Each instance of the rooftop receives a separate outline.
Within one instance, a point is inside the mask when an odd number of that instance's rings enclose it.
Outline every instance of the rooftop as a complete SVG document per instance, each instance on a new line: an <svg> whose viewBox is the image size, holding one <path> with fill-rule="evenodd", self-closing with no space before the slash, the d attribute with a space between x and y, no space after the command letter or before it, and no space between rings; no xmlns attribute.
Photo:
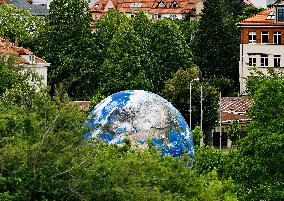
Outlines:
<svg viewBox="0 0 284 201"><path fill-rule="evenodd" d="M257 14L242 21L237 25L241 26L245 26L258 25L266 25L264 26L275 25L275 26L279 25L283 26L284 24L284 22L282 21L280 22L275 20L276 13L276 9L275 7L271 7Z"/></svg>
<svg viewBox="0 0 284 201"><path fill-rule="evenodd" d="M29 10L32 14L32 15L39 16L45 16L48 12L47 4L32 4L30 0L0 0L0 5L4 3L8 3L13 4L16 8L25 10Z"/></svg>
<svg viewBox="0 0 284 201"><path fill-rule="evenodd" d="M250 120L246 113L247 113L248 110L251 105L252 107L253 102L252 100L245 96L241 97L223 97L221 100L221 110L222 122L230 122L235 120L242 121L246 121Z"/></svg>
<svg viewBox="0 0 284 201"><path fill-rule="evenodd" d="M21 56L26 55L34 55L31 51L22 47L17 47L13 44L11 43L6 39L0 38L0 55L10 55L15 56L15 57L18 61L18 63L23 64L30 64L30 62L26 59ZM35 64L46 64L48 63L44 60L36 56L35 57Z"/></svg>
<svg viewBox="0 0 284 201"><path fill-rule="evenodd" d="M144 11L149 13L158 14L162 14L167 13L171 14L188 13L195 8L195 3L196 5L197 0L190 0L192 1L186 0L98 0L91 8L91 12L106 12L107 10L106 6L112 4L115 8L121 12L125 12L125 13L129 12Z"/></svg>

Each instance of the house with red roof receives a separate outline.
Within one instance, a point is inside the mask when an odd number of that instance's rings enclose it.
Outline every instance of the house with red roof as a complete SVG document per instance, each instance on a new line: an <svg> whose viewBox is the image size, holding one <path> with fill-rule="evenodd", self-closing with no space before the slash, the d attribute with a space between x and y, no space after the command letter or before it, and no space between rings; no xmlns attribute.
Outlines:
<svg viewBox="0 0 284 201"><path fill-rule="evenodd" d="M238 126L241 131L241 137L243 137L247 135L247 128L251 120L246 113L253 104L253 101L246 96L242 96L240 97L222 97L221 102L221 112L220 117L221 117L215 127L212 131L212 145L215 147L220 147L220 141L223 148L225 147L229 147L229 149L232 145L232 142L228 139L227 135L228 129L235 120L238 124ZM221 136L221 141L220 139Z"/></svg>
<svg viewBox="0 0 284 201"><path fill-rule="evenodd" d="M239 75L240 87L240 95L247 95L246 80L249 76L256 75L253 69L255 68L264 74L267 74L269 69L273 69L277 71L284 72L284 5L280 4L273 7L265 10L254 16L244 20L239 23L238 26L241 32L240 47Z"/></svg>
<svg viewBox="0 0 284 201"><path fill-rule="evenodd" d="M11 43L6 39L0 38L0 55L5 56L11 56L15 58L17 63L24 69L21 71L25 71L29 70L34 72L39 75L42 79L42 83L45 87L47 84L47 69L50 65L49 63L33 54L31 51L22 47L18 47ZM35 85L37 84L35 78L31 77L29 80L30 85Z"/></svg>
<svg viewBox="0 0 284 201"><path fill-rule="evenodd" d="M130 17L134 17L138 12L143 11L148 14L149 18L156 19L165 18L176 19L180 19L184 18L188 16L193 20L200 18L201 11L203 7L203 3L202 0L99 0L91 6L91 13L95 21L97 20L105 13L110 9L116 9L119 11L124 13Z"/></svg>

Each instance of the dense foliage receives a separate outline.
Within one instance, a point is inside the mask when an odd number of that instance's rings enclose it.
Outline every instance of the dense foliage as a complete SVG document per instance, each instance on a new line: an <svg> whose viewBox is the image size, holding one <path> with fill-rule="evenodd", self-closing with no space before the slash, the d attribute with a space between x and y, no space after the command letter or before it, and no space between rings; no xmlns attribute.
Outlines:
<svg viewBox="0 0 284 201"><path fill-rule="evenodd" d="M190 112L189 110L191 101L192 107L191 115L192 117L191 124L193 130L198 124L200 127L201 99L201 87L202 85L203 118L202 120L203 126L202 130L205 135L206 144L211 141L211 133L212 129L215 125L216 120L217 122L218 114L216 108L218 108L218 93L215 88L211 86L207 83L201 81L200 71L196 66L192 66L192 67L185 70L181 69L174 74L173 78L167 81L164 89L162 93L165 98L171 102L174 106L178 108L183 115L186 121L190 124ZM190 100L190 88L191 86L191 91L192 95Z"/></svg>
<svg viewBox="0 0 284 201"><path fill-rule="evenodd" d="M164 86L166 80L170 79L177 70L181 68L188 68L191 63L191 57L189 47L179 25L173 21L165 19L158 21L152 21L143 13L139 13L133 18L129 19L123 14L114 11L110 11L95 24L96 30L94 34L100 52L101 72L106 76L100 77L98 92L108 95L120 90L133 89L142 89L151 91L156 93L160 93Z"/></svg>
<svg viewBox="0 0 284 201"><path fill-rule="evenodd" d="M127 18L124 14L111 10L93 25L86 2L81 0L54 0L43 28L39 29L41 22L32 17L29 12L22 12L9 5L0 8L0 34L13 40L18 38L21 44L36 45L35 50L51 64L49 71L49 83L53 90L36 88L28 85L29 72L22 76L20 67L15 65L12 59L0 58L0 200L213 200L284 200L284 157L283 153L284 113L284 85L283 76L271 71L272 77L262 75L250 78L247 82L250 96L255 102L249 113L252 119L252 124L248 131L248 136L238 141L239 131L235 123L230 127L229 136L235 143L234 149L228 152L222 152L206 146L195 147L195 159L185 158L162 157L158 150L139 150L130 148L127 144L120 146L109 146L84 139L86 114L71 102L68 95L73 99L93 99L94 104L111 93L127 89L142 89L161 94L175 105L189 122L189 89L192 84L192 121L193 127L199 123L200 103L200 85L204 90L204 117L203 128L207 138L216 118L217 96L216 86L226 94L232 93L237 82L238 38L235 23L245 10L251 9L240 8L237 0L204 0L204 11L200 23L184 21L170 21L165 19L156 21L149 20L145 14L139 13L133 18ZM202 133L197 125L194 134L195 142L199 142ZM34 36L38 37L35 43L30 43ZM31 27L21 20L25 18ZM199 65L200 69L192 63Z"/></svg>
<svg viewBox="0 0 284 201"><path fill-rule="evenodd" d="M219 88L222 92L224 96L236 91L238 84L238 74L239 40L239 34L233 16L228 11L222 0L204 0L204 8L202 12L198 30L196 34L195 40L192 52L194 57L194 63L199 66L204 77L211 80L212 84Z"/></svg>
<svg viewBox="0 0 284 201"><path fill-rule="evenodd" d="M42 20L34 16L32 16L30 12L26 10L22 10L15 8L13 4L3 4L0 8L0 36L3 37L8 38L9 40L13 42L17 42L21 45L29 46L33 46L33 43L36 36L35 35L37 30L42 26L43 22Z"/></svg>
<svg viewBox="0 0 284 201"><path fill-rule="evenodd" d="M87 128L82 128L86 115L65 96L55 96L51 98L45 90L38 91L35 87L28 87L27 82L24 78L19 85L14 85L3 93L0 98L0 200L107 200L229 200L238 200L234 192L235 186L231 180L219 180L216 171L208 171L203 174L190 167L192 163L191 159L187 157L178 158L170 157L162 157L160 152L152 149L146 150L135 150L126 145L119 147L113 145L109 146L83 139L83 135ZM8 68L12 73L14 71Z"/></svg>
<svg viewBox="0 0 284 201"><path fill-rule="evenodd" d="M283 153L284 147L284 129L283 125L284 119L284 107L283 97L284 91L284 79L264 78L255 77L248 86L250 93L254 101L254 106L250 109L249 113L253 120L250 127L249 132L247 137L241 140L238 144L237 149L230 154L224 167L226 176L232 177L236 182L242 186L243 190L243 198L251 200L284 200L284 171L283 167L284 163L284 157Z"/></svg>
<svg viewBox="0 0 284 201"><path fill-rule="evenodd" d="M87 93L90 93L97 84L96 76L97 78L98 74L94 60L96 57L96 46L94 45L91 30L92 17L89 12L87 2L79 0L55 0L51 2L49 13L45 19L45 26L39 31L36 48L36 52L49 62L52 64L48 69L48 82L52 89L53 94L61 83L70 96L75 97L85 98Z"/></svg>

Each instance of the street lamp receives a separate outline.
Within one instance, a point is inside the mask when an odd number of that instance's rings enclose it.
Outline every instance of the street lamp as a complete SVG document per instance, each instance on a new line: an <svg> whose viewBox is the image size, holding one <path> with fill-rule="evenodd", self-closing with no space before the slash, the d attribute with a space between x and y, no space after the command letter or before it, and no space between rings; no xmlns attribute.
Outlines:
<svg viewBox="0 0 284 201"><path fill-rule="evenodd" d="M190 116L190 130L192 130L192 83L195 81L199 81L199 78L197 78L193 79L190 83L190 110L189 108Z"/></svg>
<svg viewBox="0 0 284 201"><path fill-rule="evenodd" d="M202 137L200 141L200 146L203 146L204 145L203 132L203 88L201 85L200 92L200 128L202 135Z"/></svg>

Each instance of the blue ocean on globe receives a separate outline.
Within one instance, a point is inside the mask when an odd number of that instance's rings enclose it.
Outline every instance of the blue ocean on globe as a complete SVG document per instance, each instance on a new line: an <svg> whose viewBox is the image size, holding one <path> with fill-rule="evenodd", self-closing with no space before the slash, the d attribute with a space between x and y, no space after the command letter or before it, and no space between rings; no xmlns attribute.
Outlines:
<svg viewBox="0 0 284 201"><path fill-rule="evenodd" d="M122 91L109 96L96 106L90 114L87 123L88 127L91 127L91 132L85 134L85 138L96 138L110 144L115 144L119 145L124 144L126 137L130 142L131 146L142 148L147 148L149 140L151 140L154 147L161 150L163 155L180 156L186 154L192 158L194 155L194 148L192 134L185 120L178 110L173 105L163 98L153 93L141 90L130 90L126 91Z"/></svg>

